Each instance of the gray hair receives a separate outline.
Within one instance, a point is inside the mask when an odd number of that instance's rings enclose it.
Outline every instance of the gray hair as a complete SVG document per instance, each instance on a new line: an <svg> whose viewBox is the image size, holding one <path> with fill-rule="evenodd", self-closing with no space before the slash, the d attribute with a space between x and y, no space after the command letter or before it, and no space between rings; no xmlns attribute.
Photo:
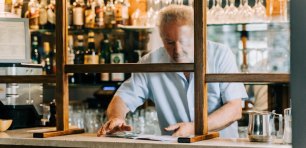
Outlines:
<svg viewBox="0 0 306 148"><path fill-rule="evenodd" d="M192 7L191 6L177 5L170 5L160 10L158 20L158 26L161 31L161 27L168 23L177 22L183 23L187 25L193 26L194 24L194 12Z"/></svg>

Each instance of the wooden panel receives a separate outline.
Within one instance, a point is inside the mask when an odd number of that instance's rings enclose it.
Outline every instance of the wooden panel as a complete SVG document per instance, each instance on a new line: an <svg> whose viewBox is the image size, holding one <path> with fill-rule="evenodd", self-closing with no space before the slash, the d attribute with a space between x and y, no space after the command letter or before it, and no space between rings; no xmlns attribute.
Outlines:
<svg viewBox="0 0 306 148"><path fill-rule="evenodd" d="M182 137L178 138L178 142L181 143L192 143L204 140L207 140L219 137L219 133L217 132L211 132L213 133L209 133L205 135L201 135L192 137Z"/></svg>
<svg viewBox="0 0 306 148"><path fill-rule="evenodd" d="M262 82L285 83L289 83L290 79L290 75L288 74L268 74L259 73L255 74L207 74L206 77L206 81L209 82Z"/></svg>
<svg viewBox="0 0 306 148"><path fill-rule="evenodd" d="M195 111L195 118L194 116L195 122L195 135L207 135L208 131L208 123L207 118L208 120L207 95L207 83L205 82L206 66L206 23L206 1L199 0L195 0L194 3L194 12L195 10L194 16L195 22L194 27L195 31L195 49L195 72L195 102Z"/></svg>
<svg viewBox="0 0 306 148"><path fill-rule="evenodd" d="M66 135L77 134L84 133L84 129L68 129L70 130L60 131L45 132L41 133L33 133L33 137L36 138L46 138L60 136Z"/></svg>
<svg viewBox="0 0 306 148"><path fill-rule="evenodd" d="M69 103L68 97L69 99L68 92L68 75L64 73L64 67L66 63L67 43L67 37L68 33L67 24L67 12L66 5L67 1L65 0L56 0L56 32L56 44L57 48L56 61L56 77L57 75L56 82L56 104L57 130L60 131L64 131L68 130L69 127L68 122L68 109Z"/></svg>
<svg viewBox="0 0 306 148"><path fill-rule="evenodd" d="M21 76L23 75L20 75L16 76L0 76L0 83L55 83L56 80L54 75L47 75L49 76L41 75L33 75L29 76L27 75Z"/></svg>
<svg viewBox="0 0 306 148"><path fill-rule="evenodd" d="M194 64L104 64L102 65L66 65L65 70L66 73L83 73L90 72L94 73L103 72L123 72L127 73L134 72L181 72L185 71L188 72L192 72L194 69Z"/></svg>

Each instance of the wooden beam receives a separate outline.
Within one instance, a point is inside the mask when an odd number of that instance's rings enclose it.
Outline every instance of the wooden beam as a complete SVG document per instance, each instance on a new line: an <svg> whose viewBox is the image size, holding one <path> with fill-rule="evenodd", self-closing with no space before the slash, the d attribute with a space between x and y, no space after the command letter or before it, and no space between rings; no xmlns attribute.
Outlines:
<svg viewBox="0 0 306 148"><path fill-rule="evenodd" d="M290 75L288 74L280 74L282 73L274 74L261 73L247 74L241 73L238 73L234 74L206 74L206 82L246 82L259 82L278 83L289 83L290 81Z"/></svg>
<svg viewBox="0 0 306 148"><path fill-rule="evenodd" d="M66 73L88 73L93 72L91 73L106 72L122 72L126 73L137 72L185 72L183 71L189 72L193 72L194 68L194 64L191 63L187 64L180 64L171 63L167 64L113 64L93 65L66 65L65 70Z"/></svg>
<svg viewBox="0 0 306 148"><path fill-rule="evenodd" d="M56 102L56 123L57 131L65 131L69 129L68 112L69 101L68 90L68 75L63 71L65 70L67 47L67 40L68 30L67 25L68 27L67 20L67 10L66 5L67 1L65 0L56 0L56 44L57 48L56 59L56 92L55 96Z"/></svg>
<svg viewBox="0 0 306 148"><path fill-rule="evenodd" d="M37 133L33 133L33 137L36 138L46 138L60 136L75 134L77 134L84 133L84 129L68 129L70 130L60 131L55 131L45 132Z"/></svg>
<svg viewBox="0 0 306 148"><path fill-rule="evenodd" d="M47 75L49 76L41 75L19 75L17 76L0 76L0 83L54 83L56 82L55 75Z"/></svg>
<svg viewBox="0 0 306 148"><path fill-rule="evenodd" d="M195 22L194 27L194 31L195 55L195 72L194 70L195 76L195 99L194 103L195 109L195 115L194 119L195 125L195 135L207 135L208 133L208 125L207 118L208 114L207 101L207 86L205 78L206 70L206 15L206 0L195 0L194 3L194 18Z"/></svg>

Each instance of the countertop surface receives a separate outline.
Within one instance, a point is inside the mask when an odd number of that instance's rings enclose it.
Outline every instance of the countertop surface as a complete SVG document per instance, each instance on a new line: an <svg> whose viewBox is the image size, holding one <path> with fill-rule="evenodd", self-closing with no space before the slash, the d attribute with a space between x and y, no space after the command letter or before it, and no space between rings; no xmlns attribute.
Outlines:
<svg viewBox="0 0 306 148"><path fill-rule="evenodd" d="M82 134L70 135L55 137L41 139L39 138L33 138L32 131L39 128L32 128L30 129L11 130L4 132L0 132L0 145L12 145L35 146L63 147L84 147L91 148L89 147L100 148L112 148L116 147L135 148L145 147L146 148L154 148L152 147L161 148L191 148L195 147L212 148L217 148L221 147L228 148L235 148L239 147L246 148L257 148L261 147L274 148L290 148L293 146L282 144L281 140L276 140L271 143L265 143L251 142L247 139L227 139L219 138L192 143L188 144L184 143L170 142L152 141L146 140L139 140L118 138L102 137L96 137L96 134L92 134L86 133Z"/></svg>

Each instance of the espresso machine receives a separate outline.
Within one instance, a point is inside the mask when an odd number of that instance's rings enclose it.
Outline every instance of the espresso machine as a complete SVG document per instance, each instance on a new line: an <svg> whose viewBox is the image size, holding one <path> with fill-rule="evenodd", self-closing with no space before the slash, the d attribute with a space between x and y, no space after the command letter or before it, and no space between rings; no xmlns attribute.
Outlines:
<svg viewBox="0 0 306 148"><path fill-rule="evenodd" d="M14 83L8 83L4 84L0 84L0 119L14 119L10 129L15 129L22 128L39 126L42 115L42 108L40 105L43 100L42 95L43 91L42 84L36 84ZM40 65L27 64L17 63L0 63L0 75L42 75L42 66Z"/></svg>

